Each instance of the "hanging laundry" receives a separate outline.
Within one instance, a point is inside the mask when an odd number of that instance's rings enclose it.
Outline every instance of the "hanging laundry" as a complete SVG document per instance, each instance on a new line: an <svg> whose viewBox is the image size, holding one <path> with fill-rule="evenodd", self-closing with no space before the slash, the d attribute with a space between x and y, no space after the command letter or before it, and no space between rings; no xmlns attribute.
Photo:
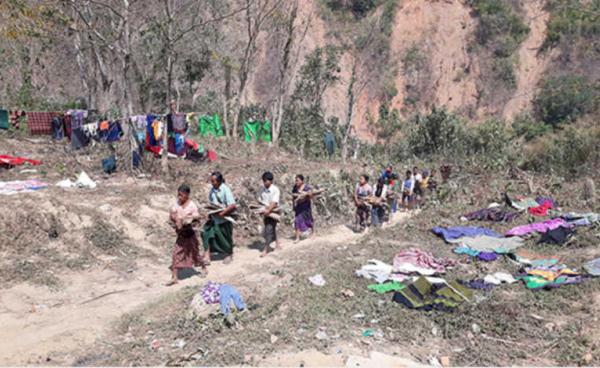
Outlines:
<svg viewBox="0 0 600 368"><path fill-rule="evenodd" d="M485 235L495 237L501 237L503 236L490 229L478 227L468 227L457 226L453 227L449 227L445 228L441 227L435 227L431 229L433 233L441 237L448 242L452 240L467 236L473 237L480 235Z"/></svg>
<svg viewBox="0 0 600 368"><path fill-rule="evenodd" d="M108 142L114 142L120 140L121 136L123 135L123 131L120 122L116 121L114 121L109 123L109 126L106 138L107 143Z"/></svg>
<svg viewBox="0 0 600 368"><path fill-rule="evenodd" d="M463 215L468 220L491 221L498 222L509 222L513 220L521 214L518 212L512 212L506 211L500 208L495 207L491 208L486 208Z"/></svg>
<svg viewBox="0 0 600 368"><path fill-rule="evenodd" d="M52 118L52 133L53 139L57 140L61 140L64 136L64 132L63 125L64 127L64 122L62 118L58 116L56 116Z"/></svg>
<svg viewBox="0 0 600 368"><path fill-rule="evenodd" d="M544 233L550 230L560 227L571 227L565 220L558 218L557 219L553 219L542 222L518 226L506 232L506 236L523 236L532 233L536 232L540 233Z"/></svg>
<svg viewBox="0 0 600 368"><path fill-rule="evenodd" d="M28 112L26 116L27 116L27 123L31 135L52 135L52 119L55 117L59 117L63 114L60 112Z"/></svg>
<svg viewBox="0 0 600 368"><path fill-rule="evenodd" d="M9 114L8 110L0 109L0 129L8 129L9 127Z"/></svg>
<svg viewBox="0 0 600 368"><path fill-rule="evenodd" d="M556 228L543 233L538 243L545 243L563 245L573 235L575 231L570 228L562 227Z"/></svg>

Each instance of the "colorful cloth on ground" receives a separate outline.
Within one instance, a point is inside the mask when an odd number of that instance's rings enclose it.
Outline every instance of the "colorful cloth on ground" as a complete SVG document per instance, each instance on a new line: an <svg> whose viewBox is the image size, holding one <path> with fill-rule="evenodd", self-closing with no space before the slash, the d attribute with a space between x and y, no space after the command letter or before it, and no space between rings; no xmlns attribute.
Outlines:
<svg viewBox="0 0 600 368"><path fill-rule="evenodd" d="M453 240L468 236L469 237L473 237L481 235L485 235L499 238L503 236L490 229L478 227L466 227L456 226L454 227L435 227L431 229L433 233L443 238L445 241L450 242L450 240Z"/></svg>
<svg viewBox="0 0 600 368"><path fill-rule="evenodd" d="M0 182L0 195L11 195L19 193L23 193L32 192L41 189L46 188L49 184L36 179L31 179L33 180L16 181Z"/></svg>
<svg viewBox="0 0 600 368"><path fill-rule="evenodd" d="M542 222L518 226L513 228L507 232L506 231L506 236L521 236L536 232L540 233L544 233L550 230L554 229L558 227L570 227L565 220L558 218L557 219L553 219Z"/></svg>
<svg viewBox="0 0 600 368"><path fill-rule="evenodd" d="M393 266L376 259L370 259L367 264L362 266L361 269L355 271L355 275L359 277L363 277L369 279L373 279L379 283L383 283L389 279L391 274L393 270Z"/></svg>
<svg viewBox="0 0 600 368"><path fill-rule="evenodd" d="M536 202L541 205L545 203L550 203L552 207L553 208L554 208L558 207L558 203L552 198L548 197L536 197Z"/></svg>
<svg viewBox="0 0 600 368"><path fill-rule="evenodd" d="M511 212L498 208L486 208L463 215L469 220L489 221L500 222L509 222L513 220L521 214L518 212Z"/></svg>
<svg viewBox="0 0 600 368"><path fill-rule="evenodd" d="M309 198L305 198L305 199L299 202L294 204L295 219L294 220L294 227L301 232L305 232L309 230L314 228L314 221L312 213L312 202ZM313 189L309 185L305 184L302 190L304 192L309 192ZM294 186L291 193L295 194L300 192L298 188Z"/></svg>
<svg viewBox="0 0 600 368"><path fill-rule="evenodd" d="M527 265L534 267L549 267L557 264L560 260L560 256L548 255L540 255L524 250L516 250L518 251L508 254L509 257L513 259L519 263Z"/></svg>
<svg viewBox="0 0 600 368"><path fill-rule="evenodd" d="M202 233L203 245L205 251L215 252L228 255L232 255L234 246L233 241L233 223L226 221L222 223L218 224L212 219L211 219L204 225Z"/></svg>
<svg viewBox="0 0 600 368"><path fill-rule="evenodd" d="M523 239L519 237L500 238L486 235L481 235L474 237L463 237L448 241L451 243L457 243L459 244L480 252L493 252L502 254L507 253L523 245Z"/></svg>
<svg viewBox="0 0 600 368"><path fill-rule="evenodd" d="M532 207L528 208L528 212L532 215L537 216L547 216L549 210L553 208L553 203L549 201L546 201L536 207Z"/></svg>
<svg viewBox="0 0 600 368"><path fill-rule="evenodd" d="M396 254L393 261L393 273L398 274L393 277L397 279L407 278L411 275L416 274L429 276L431 275L445 273L446 269L454 266L457 262L453 260L441 258L435 258L429 253L416 248L410 248L410 249L402 251Z"/></svg>
<svg viewBox="0 0 600 368"><path fill-rule="evenodd" d="M367 286L368 290L374 291L375 292L379 294L384 294L388 292L401 290L407 286L397 281L390 281L392 282L388 282L381 284L371 284Z"/></svg>
<svg viewBox="0 0 600 368"><path fill-rule="evenodd" d="M231 309L232 301L238 311L245 310L246 306L239 292L233 286L226 284L222 284L219 289L219 299L221 312L225 317L230 313Z"/></svg>
<svg viewBox="0 0 600 368"><path fill-rule="evenodd" d="M506 200L509 205L514 208L520 211L524 211L531 207L535 207L539 206L539 204L535 199L531 198L527 198L516 201L511 200L508 196L507 194L506 196Z"/></svg>
<svg viewBox="0 0 600 368"><path fill-rule="evenodd" d="M593 276L600 276L600 258L596 258L596 259L586 262L583 267L585 271L589 274Z"/></svg>
<svg viewBox="0 0 600 368"><path fill-rule="evenodd" d="M571 213L562 214L561 217L567 221L569 225L578 226L589 226L594 223L600 222L600 214L596 213L579 213L569 212Z"/></svg>
<svg viewBox="0 0 600 368"><path fill-rule="evenodd" d="M36 160L34 160L16 156L4 155L0 155L0 166L5 166L9 167L22 165L25 164L35 165L39 165L43 162Z"/></svg>
<svg viewBox="0 0 600 368"><path fill-rule="evenodd" d="M562 227L556 228L543 233L538 243L546 243L562 245L574 234L574 230L570 228Z"/></svg>
<svg viewBox="0 0 600 368"><path fill-rule="evenodd" d="M426 310L431 310L435 309L445 311L453 309L457 307L463 302L472 298L472 291L456 281L450 283L440 284L434 284L430 282L424 277L420 277L403 289L394 293L393 301L402 304L411 309Z"/></svg>
<svg viewBox="0 0 600 368"><path fill-rule="evenodd" d="M577 271L566 267L565 265L555 265L548 267L534 267L525 269L527 275L518 276L517 279L523 280L529 289L552 288L559 287L563 285L579 283L583 281L583 279Z"/></svg>
<svg viewBox="0 0 600 368"><path fill-rule="evenodd" d="M224 135L221 123L218 114L214 114L213 116L205 115L198 118L198 129L199 133L202 137L211 136L216 137L220 137Z"/></svg>
<svg viewBox="0 0 600 368"><path fill-rule="evenodd" d="M497 255L495 252L479 252L478 256L476 257L480 260L488 262L496 260L498 256Z"/></svg>
<svg viewBox="0 0 600 368"><path fill-rule="evenodd" d="M9 113L7 110L1 109L0 110L0 129L8 129L9 127Z"/></svg>
<svg viewBox="0 0 600 368"><path fill-rule="evenodd" d="M219 303L220 299L220 290L221 284L210 281L205 285L204 285L200 291L201 296L206 304L215 304Z"/></svg>

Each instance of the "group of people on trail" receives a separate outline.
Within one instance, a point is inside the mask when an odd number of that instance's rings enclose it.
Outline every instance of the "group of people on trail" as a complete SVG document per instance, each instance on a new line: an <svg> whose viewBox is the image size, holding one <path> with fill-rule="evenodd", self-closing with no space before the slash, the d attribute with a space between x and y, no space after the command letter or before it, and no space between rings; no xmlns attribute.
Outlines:
<svg viewBox="0 0 600 368"><path fill-rule="evenodd" d="M178 269L200 267L200 275L205 276L211 261L211 253L217 253L224 256L223 263L228 264L233 260L234 243L233 238L233 218L238 207L231 189L220 172L213 172L210 176L211 189L208 196L209 204L218 209L210 212L201 232L202 247L193 226L199 222L201 217L199 209L190 198L190 187L184 184L179 187L177 194L177 202L170 210L170 221L176 232L177 237L172 255L172 278L168 285L177 283ZM392 166L388 165L378 179L374 187L369 184L369 176L361 175L355 189L353 198L356 206L356 221L359 231L365 231L371 226L379 227L389 220L399 208L410 209L417 207L421 204L427 192L436 189L435 172L421 171L416 167L406 172L404 180L400 180L392 170ZM281 249L281 243L277 233L279 219L275 215L281 203L281 191L274 183L274 174L266 171L262 176L263 185L259 192L258 200L261 206L258 214L262 217L264 244L261 257L266 256L271 249ZM314 234L315 225L312 210L312 202L317 192L306 183L303 175L299 174L295 178L294 186L291 191L294 214L295 242L299 242L304 234Z"/></svg>
<svg viewBox="0 0 600 368"><path fill-rule="evenodd" d="M407 170L402 181L394 171L391 165L387 165L379 177L374 187L369 184L369 176L365 174L360 176L354 192L354 201L356 208L356 224L358 232L368 231L369 226L380 227L396 213L400 207L406 210L417 208L423 203L427 193L437 189L437 183L435 179L435 170L425 170L421 171L416 166L411 170Z"/></svg>
<svg viewBox="0 0 600 368"><path fill-rule="evenodd" d="M230 217L238 208L231 188L225 184L225 180L220 172L213 172L210 176L211 189L208 196L209 204L217 206L219 210L211 212L201 231L202 247L193 226L199 221L201 217L199 209L190 198L191 190L189 186L184 184L179 187L177 193L177 202L170 210L170 223L175 229L177 238L173 248L171 269L172 277L167 286L178 283L178 273L180 269L200 267L200 276L207 276L207 267L211 262L211 253L216 253L224 255L223 263L228 265L233 259L234 244L233 239L233 224ZM278 221L270 216L280 206L281 194L279 189L274 183L274 175L270 172L265 172L262 176L263 186L260 191L259 200L264 206L259 213L262 217L264 227L263 232L265 243L261 256L267 255L273 243L275 243L275 249L281 249L281 244L277 234ZM299 242L303 234L314 234L314 221L312 213L312 202L313 196L310 186L304 182L304 175L297 175L292 189L294 213L295 242Z"/></svg>

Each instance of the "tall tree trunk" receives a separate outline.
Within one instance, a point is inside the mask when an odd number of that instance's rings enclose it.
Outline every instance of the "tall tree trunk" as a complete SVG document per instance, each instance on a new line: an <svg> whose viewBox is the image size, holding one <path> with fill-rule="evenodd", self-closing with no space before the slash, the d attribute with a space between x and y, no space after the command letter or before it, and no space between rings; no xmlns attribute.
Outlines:
<svg viewBox="0 0 600 368"><path fill-rule="evenodd" d="M232 69L231 65L228 61L224 63L224 76L225 80L223 108L223 120L225 131L227 137L231 137L230 122L230 114L229 116L230 111L231 91L231 75Z"/></svg>
<svg viewBox="0 0 600 368"><path fill-rule="evenodd" d="M352 71L347 91L347 96L348 100L345 124L345 131L344 136L342 140L342 151L341 153L343 162L346 163L347 156L348 152L348 147L349 139L353 126L352 122L353 112L355 101L355 94L354 87L356 82L357 64L356 60L353 64Z"/></svg>
<svg viewBox="0 0 600 368"><path fill-rule="evenodd" d="M166 97L166 103L169 108L169 112L172 113L170 109L171 95L172 82L173 60L171 46L172 29L173 27L172 9L170 0L164 0L165 10L165 14L167 18L167 28L165 38L165 51L167 54L167 61L166 72L167 76ZM163 174L168 174L168 125L166 121L164 121L163 134L163 153L161 162Z"/></svg>

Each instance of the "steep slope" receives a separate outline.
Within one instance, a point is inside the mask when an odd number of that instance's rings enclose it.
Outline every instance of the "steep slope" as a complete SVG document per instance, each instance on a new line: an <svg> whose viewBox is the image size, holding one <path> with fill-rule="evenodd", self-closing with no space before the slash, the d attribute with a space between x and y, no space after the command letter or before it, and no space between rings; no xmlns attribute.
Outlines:
<svg viewBox="0 0 600 368"><path fill-rule="evenodd" d="M523 6L530 31L529 36L522 44L518 52L519 62L517 73L517 87L513 97L505 104L502 116L508 120L513 119L520 111L531 109L531 101L534 96L536 87L547 68L549 63L556 53L556 51L547 53L538 53L546 37L546 31L549 14L544 9L544 0L531 0L523 2Z"/></svg>

